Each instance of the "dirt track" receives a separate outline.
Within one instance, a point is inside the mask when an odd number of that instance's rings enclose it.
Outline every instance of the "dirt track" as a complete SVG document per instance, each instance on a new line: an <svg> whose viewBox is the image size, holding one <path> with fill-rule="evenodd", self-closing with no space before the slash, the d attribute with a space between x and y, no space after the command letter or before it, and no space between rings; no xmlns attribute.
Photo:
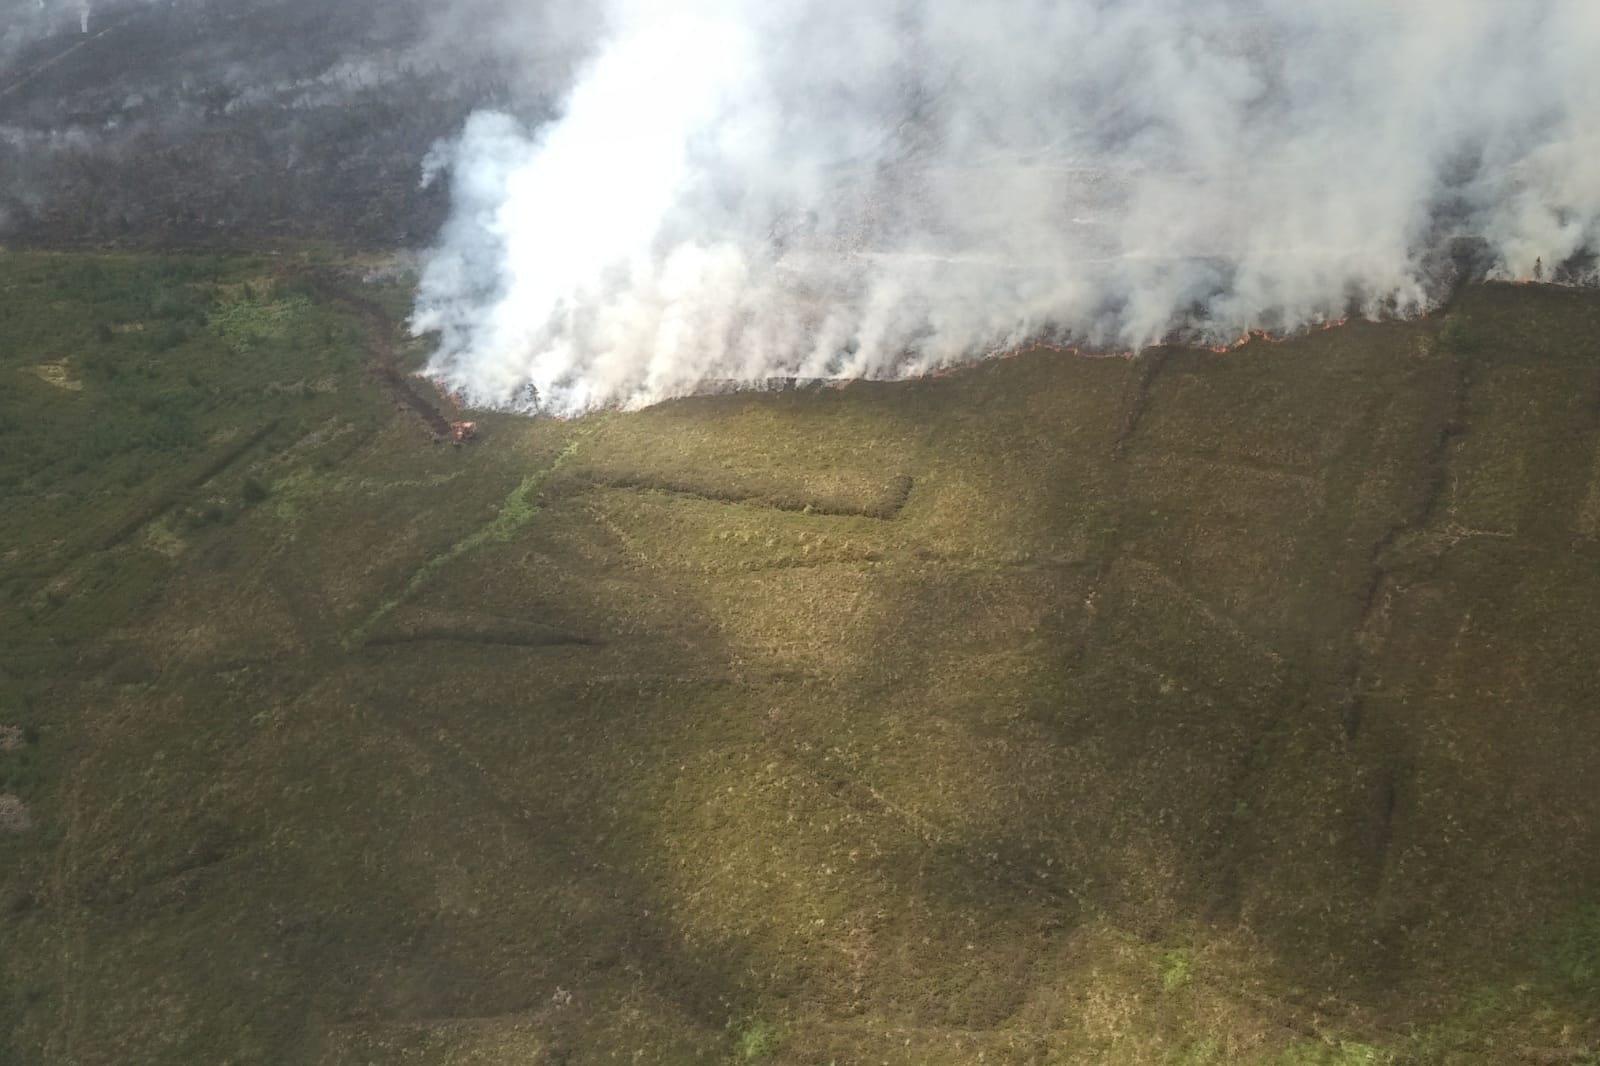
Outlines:
<svg viewBox="0 0 1600 1066"><path fill-rule="evenodd" d="M352 311L362 323L368 355L368 369L392 394L398 402L415 413L437 439L450 439L453 433L452 422L418 389L412 378L400 369L394 324L376 302L352 292L325 274L318 274L312 279L317 292L331 302Z"/></svg>

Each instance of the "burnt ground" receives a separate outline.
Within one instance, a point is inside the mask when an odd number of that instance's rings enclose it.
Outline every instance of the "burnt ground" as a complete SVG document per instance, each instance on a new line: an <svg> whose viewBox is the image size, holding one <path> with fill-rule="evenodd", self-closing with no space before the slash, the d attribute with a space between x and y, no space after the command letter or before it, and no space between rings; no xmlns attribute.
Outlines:
<svg viewBox="0 0 1600 1066"><path fill-rule="evenodd" d="M141 3L97 15L86 38L74 20L0 61L0 239L26 244L172 246L307 237L372 247L423 244L437 232L447 205L444 184L421 187L420 163L436 140L453 135L474 106L501 106L534 116L547 105L526 88L526 72L508 67L492 50L494 41L442 30L421 0L196 0L185 3Z"/></svg>

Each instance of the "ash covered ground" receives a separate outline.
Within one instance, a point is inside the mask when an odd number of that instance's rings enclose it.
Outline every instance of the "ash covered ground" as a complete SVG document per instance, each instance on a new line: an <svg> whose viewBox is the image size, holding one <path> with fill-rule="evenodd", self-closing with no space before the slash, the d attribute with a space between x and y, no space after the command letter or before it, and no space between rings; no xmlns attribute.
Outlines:
<svg viewBox="0 0 1600 1066"><path fill-rule="evenodd" d="M543 86L530 84L526 60L508 63L469 5L457 5L448 19L417 0L362 0L333 4L317 0L198 0L97 6L89 11L87 34L78 4L45 9L24 0L0 17L0 161L0 240L24 244L165 246L214 242L240 246L259 239L325 238L374 248L424 244L438 231L447 207L443 185L421 186L420 164L437 139L455 134L470 110L491 104L537 119L550 104ZM553 53L549 70L558 74L566 60Z"/></svg>

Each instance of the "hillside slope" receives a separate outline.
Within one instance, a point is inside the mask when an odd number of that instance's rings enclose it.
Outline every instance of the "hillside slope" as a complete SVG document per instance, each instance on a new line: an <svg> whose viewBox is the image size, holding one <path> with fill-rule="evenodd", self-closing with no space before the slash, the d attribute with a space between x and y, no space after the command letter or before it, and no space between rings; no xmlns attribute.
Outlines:
<svg viewBox="0 0 1600 1066"><path fill-rule="evenodd" d="M300 260L179 260L0 255L0 485L0 1034L0 1062L407 1062L1163 1063L1584 1062L1600 1049L1600 793L1585 778L1600 747L1600 300L1547 288L1475 287L1443 321L1349 327L1221 355L1172 349L1125 361L1028 352L934 380L695 399L568 423L484 415L478 442L442 445L367 372L364 323L305 281Z"/></svg>

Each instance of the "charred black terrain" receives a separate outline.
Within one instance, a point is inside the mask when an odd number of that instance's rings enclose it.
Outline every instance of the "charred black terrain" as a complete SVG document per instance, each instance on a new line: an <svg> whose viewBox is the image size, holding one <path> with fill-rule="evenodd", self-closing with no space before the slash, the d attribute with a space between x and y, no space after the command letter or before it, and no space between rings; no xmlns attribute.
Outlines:
<svg viewBox="0 0 1600 1066"><path fill-rule="evenodd" d="M101 6L85 36L75 18L0 64L0 240L53 245L170 247L203 244L241 248L284 237L342 240L366 247L416 246L432 239L444 217L444 186L421 186L421 162L437 139L453 136L474 106L496 105L536 113L547 104L513 90L518 83L490 51L462 56L474 46L443 35L421 0L326 2L319 0L190 0Z"/></svg>

